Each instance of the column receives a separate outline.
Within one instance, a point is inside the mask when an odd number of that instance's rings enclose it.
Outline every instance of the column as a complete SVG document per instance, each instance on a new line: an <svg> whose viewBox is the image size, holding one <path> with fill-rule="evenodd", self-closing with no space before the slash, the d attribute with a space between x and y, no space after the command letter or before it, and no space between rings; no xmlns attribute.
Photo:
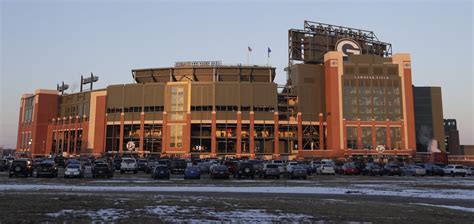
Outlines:
<svg viewBox="0 0 474 224"><path fill-rule="evenodd" d="M347 119L343 118L343 139L344 143L343 148L345 150L347 150L347 131L346 120Z"/></svg>
<svg viewBox="0 0 474 224"><path fill-rule="evenodd" d="M186 115L186 125L184 128L183 133L183 148L185 152L184 156L187 158L190 158L191 156L190 152L191 144L191 120L192 118L191 113L189 110Z"/></svg>
<svg viewBox="0 0 474 224"><path fill-rule="evenodd" d="M303 157L302 153L303 143L303 137L302 120L302 116L301 112L298 112L297 117L297 123L298 141L298 158L302 158Z"/></svg>
<svg viewBox="0 0 474 224"><path fill-rule="evenodd" d="M254 158L255 156L255 148L254 137L255 133L254 128L254 112L252 111L250 111L250 142L249 144L250 148L250 152L251 156L249 157Z"/></svg>
<svg viewBox="0 0 474 224"><path fill-rule="evenodd" d="M123 153L124 134L124 114L123 111L120 115L120 134L119 147L118 149L120 154Z"/></svg>
<svg viewBox="0 0 474 224"><path fill-rule="evenodd" d="M236 135L237 139L236 143L237 145L236 150L237 158L240 158L241 156L242 151L241 147L241 143L242 139L241 138L242 124L242 120L241 111L238 111L237 114L237 126Z"/></svg>
<svg viewBox="0 0 474 224"><path fill-rule="evenodd" d="M389 119L386 119L386 149L391 149L391 136L390 123Z"/></svg>
<svg viewBox="0 0 474 224"><path fill-rule="evenodd" d="M215 157L217 156L217 152L216 131L216 111L212 111L212 115L211 132L211 157Z"/></svg>
<svg viewBox="0 0 474 224"><path fill-rule="evenodd" d="M324 129L324 125L323 114L321 113L319 113L319 131L320 149L325 149L324 144L325 146L324 138L325 134Z"/></svg>
<svg viewBox="0 0 474 224"><path fill-rule="evenodd" d="M357 149L363 149L362 140L362 134L361 123L360 119L357 119Z"/></svg>
<svg viewBox="0 0 474 224"><path fill-rule="evenodd" d="M371 123L372 129L372 150L375 150L377 146L376 136L376 132L375 121L373 118Z"/></svg>
<svg viewBox="0 0 474 224"><path fill-rule="evenodd" d="M400 121L401 126L400 129L401 142L400 146L400 150L404 150L408 148L406 148L405 139L405 128L404 121L402 118ZM412 149L414 151L412 152L416 152L416 148Z"/></svg>
<svg viewBox="0 0 474 224"><path fill-rule="evenodd" d="M140 138L139 145L140 143L139 151L141 151L141 155L143 158L144 154L144 149L145 151L144 142L144 127L145 113L143 112L141 112L140 117Z"/></svg>
<svg viewBox="0 0 474 224"><path fill-rule="evenodd" d="M274 112L274 155L273 155L275 159L280 159L279 146L279 117L278 112Z"/></svg>
<svg viewBox="0 0 474 224"><path fill-rule="evenodd" d="M162 129L162 149L161 154L166 154L166 152L169 146L168 139L168 124L167 119L168 119L166 111L163 111L162 122L163 120Z"/></svg>

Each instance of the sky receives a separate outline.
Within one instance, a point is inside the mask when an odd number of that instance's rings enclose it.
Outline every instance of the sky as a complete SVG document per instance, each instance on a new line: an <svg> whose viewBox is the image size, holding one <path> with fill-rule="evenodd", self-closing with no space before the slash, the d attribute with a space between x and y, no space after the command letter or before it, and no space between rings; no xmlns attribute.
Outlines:
<svg viewBox="0 0 474 224"><path fill-rule="evenodd" d="M303 21L308 20L357 28L374 31L379 40L392 43L393 53L407 52L411 54L414 86L442 86L444 118L457 118L461 144L474 144L473 13L473 3L469 1L259 1L87 1L18 1L0 0L1 13L0 58L1 75L0 110L0 146L15 147L16 141L20 97L24 93L32 93L36 89L54 89L61 80L70 85L70 91L79 91L80 75L94 74L99 76L99 81L95 86L99 89L111 84L132 83L131 69L170 66L176 61L203 60L219 60L226 64L246 63L248 45L253 49L250 59L251 64L267 64L267 47L271 48L270 64L277 68L277 82L283 85L286 75L283 70L287 65L287 30L293 28L303 28Z"/></svg>

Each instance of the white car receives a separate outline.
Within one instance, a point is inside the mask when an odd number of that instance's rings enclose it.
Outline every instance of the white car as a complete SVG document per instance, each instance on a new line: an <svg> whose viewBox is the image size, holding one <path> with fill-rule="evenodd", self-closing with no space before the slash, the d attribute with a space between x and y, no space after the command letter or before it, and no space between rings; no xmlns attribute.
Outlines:
<svg viewBox="0 0 474 224"><path fill-rule="evenodd" d="M286 172L288 173L292 173L294 167L298 165L298 163L296 162L289 162L286 167Z"/></svg>
<svg viewBox="0 0 474 224"><path fill-rule="evenodd" d="M272 164L277 164L279 169L280 173L281 174L285 172L285 168L284 163L282 160L274 160L273 159Z"/></svg>
<svg viewBox="0 0 474 224"><path fill-rule="evenodd" d="M138 167L136 159L130 157L129 157L122 158L122 160L120 170L121 175L122 174L126 172L133 172L135 175L138 171Z"/></svg>
<svg viewBox="0 0 474 224"><path fill-rule="evenodd" d="M472 176L473 167L464 166L465 171L466 169L466 173L468 176Z"/></svg>
<svg viewBox="0 0 474 224"><path fill-rule="evenodd" d="M467 172L462 165L449 165L444 168L444 170L445 174L447 175L456 176L454 175L466 176Z"/></svg>
<svg viewBox="0 0 474 224"><path fill-rule="evenodd" d="M66 170L65 168L64 178L70 178L74 177L83 178L84 176L84 170L81 165L82 164L76 163L71 164L67 165Z"/></svg>
<svg viewBox="0 0 474 224"><path fill-rule="evenodd" d="M331 175L335 175L335 171L333 166L329 164L324 164L320 166L317 169L317 174L322 174L320 175L326 174Z"/></svg>
<svg viewBox="0 0 474 224"><path fill-rule="evenodd" d="M425 176L426 174L426 169L420 166L414 165L410 165L404 170L404 174L406 175L417 176Z"/></svg>

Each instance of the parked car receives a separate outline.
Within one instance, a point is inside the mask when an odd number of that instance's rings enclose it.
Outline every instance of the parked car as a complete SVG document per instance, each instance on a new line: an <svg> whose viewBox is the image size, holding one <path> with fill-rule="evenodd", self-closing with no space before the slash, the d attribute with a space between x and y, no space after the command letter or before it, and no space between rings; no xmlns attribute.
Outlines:
<svg viewBox="0 0 474 224"><path fill-rule="evenodd" d="M122 158L118 157L115 157L113 161L114 170L120 170L121 165L122 161Z"/></svg>
<svg viewBox="0 0 474 224"><path fill-rule="evenodd" d="M138 166L137 170L139 171L141 171L145 172L147 167L147 159L139 159L137 162L137 168Z"/></svg>
<svg viewBox="0 0 474 224"><path fill-rule="evenodd" d="M263 166L262 170L259 174L259 177L262 178L266 179L269 177L273 177L279 179L280 177L280 171L279 166L278 164L270 163L264 163Z"/></svg>
<svg viewBox="0 0 474 224"><path fill-rule="evenodd" d="M443 176L445 175L444 171L445 170L437 165L430 163L426 163L421 166L426 170L426 175L435 176L435 175L439 176Z"/></svg>
<svg viewBox="0 0 474 224"><path fill-rule="evenodd" d="M55 157L54 160L58 167L64 167L66 166L66 162L64 157L59 155Z"/></svg>
<svg viewBox="0 0 474 224"><path fill-rule="evenodd" d="M9 163L8 160L0 158L0 171L7 171L9 167Z"/></svg>
<svg viewBox="0 0 474 224"><path fill-rule="evenodd" d="M383 169L379 165L372 163L370 163L366 165L362 171L362 175L376 176L377 175L382 176L383 174Z"/></svg>
<svg viewBox="0 0 474 224"><path fill-rule="evenodd" d="M280 174L282 174L286 172L285 167L285 165L284 161L280 160L274 160L273 159L272 164L277 164L279 168Z"/></svg>
<svg viewBox="0 0 474 224"><path fill-rule="evenodd" d="M447 176L448 175L455 176L457 175L465 177L467 174L467 172L462 165L449 165L444 168L444 171Z"/></svg>
<svg viewBox="0 0 474 224"><path fill-rule="evenodd" d="M184 173L185 170L187 166L187 164L186 160L182 159L173 159L171 162L171 173L176 173L180 174Z"/></svg>
<svg viewBox="0 0 474 224"><path fill-rule="evenodd" d="M114 167L111 167L110 164L101 162L96 162L98 163L94 163L91 168L93 178L100 177L104 177L111 178L113 177L114 169L115 171Z"/></svg>
<svg viewBox="0 0 474 224"><path fill-rule="evenodd" d="M234 175L234 179L236 176L239 180L243 176L248 178L249 177L253 179L255 175L255 172L253 164L248 162L239 162L237 166L237 169L235 174Z"/></svg>
<svg viewBox="0 0 474 224"><path fill-rule="evenodd" d="M201 172L204 173L209 173L210 171L210 167L212 164L212 163L207 161L203 161L199 163L198 162L198 167L199 167Z"/></svg>
<svg viewBox="0 0 474 224"><path fill-rule="evenodd" d="M249 162L253 164L254 168L255 174L259 174L260 170L261 171L263 167L263 161L261 160L250 160Z"/></svg>
<svg viewBox="0 0 474 224"><path fill-rule="evenodd" d="M292 166L291 172L288 173L290 179L297 179L301 178L306 180L307 178L307 171L305 167L298 165L294 166Z"/></svg>
<svg viewBox="0 0 474 224"><path fill-rule="evenodd" d="M133 172L135 175L138 171L138 167L136 159L129 157L124 157L126 158L122 158L122 162L120 166L120 173L122 174L126 172Z"/></svg>
<svg viewBox="0 0 474 224"><path fill-rule="evenodd" d="M321 161L311 161L310 163L312 171L314 172L312 173L317 173L317 168L321 166L322 165Z"/></svg>
<svg viewBox="0 0 474 224"><path fill-rule="evenodd" d="M307 175L311 175L312 171L310 164L306 163L302 162L304 163L300 163L299 166L301 166L307 170Z"/></svg>
<svg viewBox="0 0 474 224"><path fill-rule="evenodd" d="M230 177L230 173L228 167L225 165L218 165L213 169L212 170L210 174L211 179L229 179Z"/></svg>
<svg viewBox="0 0 474 224"><path fill-rule="evenodd" d="M155 165L166 165L170 171L171 169L171 161L168 159L159 159L158 161L157 159L157 164Z"/></svg>
<svg viewBox="0 0 474 224"><path fill-rule="evenodd" d="M426 175L426 171L423 167L415 165L410 165L406 167L404 171L404 175L417 176L424 176Z"/></svg>
<svg viewBox="0 0 474 224"><path fill-rule="evenodd" d="M36 177L41 177L45 176L52 177L57 177L58 175L58 169L54 161L50 160L49 161L45 160L36 167Z"/></svg>
<svg viewBox="0 0 474 224"><path fill-rule="evenodd" d="M147 159L147 163L145 171L145 173L149 174L153 171L155 166L156 166L158 162L158 158L152 157L151 157Z"/></svg>
<svg viewBox="0 0 474 224"><path fill-rule="evenodd" d="M84 176L84 171L83 167L79 164L69 164L65 169L64 178L75 178L73 177L83 178Z"/></svg>
<svg viewBox="0 0 474 224"><path fill-rule="evenodd" d="M78 159L82 165L83 167L88 166L92 165L91 164L91 159L88 157L84 157L82 156L78 158Z"/></svg>
<svg viewBox="0 0 474 224"><path fill-rule="evenodd" d="M335 173L339 174L342 174L342 168L344 164L344 162L339 161L335 161L333 164L333 165L335 172Z"/></svg>
<svg viewBox="0 0 474 224"><path fill-rule="evenodd" d="M466 169L466 174L467 176L471 176L472 174L472 168L467 166L464 166L465 171Z"/></svg>
<svg viewBox="0 0 474 224"><path fill-rule="evenodd" d="M326 174L331 175L335 175L335 171L333 165L329 164L323 164L318 167L317 168L317 174L323 175Z"/></svg>
<svg viewBox="0 0 474 224"><path fill-rule="evenodd" d="M9 176L10 178L14 176L16 177L20 175L27 177L27 176L31 176L33 175L33 171L32 160L27 158L22 158L18 159L15 159L12 163L9 169Z"/></svg>
<svg viewBox="0 0 474 224"><path fill-rule="evenodd" d="M32 166L33 170L36 170L39 165L40 164L46 159L43 157L39 157L41 158L36 158L32 160Z"/></svg>
<svg viewBox="0 0 474 224"><path fill-rule="evenodd" d="M389 164L391 163L384 165L383 173L386 175L392 176L395 175L401 176L402 174L402 170L399 165L394 164Z"/></svg>
<svg viewBox="0 0 474 224"><path fill-rule="evenodd" d="M355 163L345 163L342 167L342 174L347 175L356 175L360 174L360 170L353 164Z"/></svg>
<svg viewBox="0 0 474 224"><path fill-rule="evenodd" d="M166 165L156 165L154 169L151 174L151 177L154 179L170 179L170 170L168 166Z"/></svg>
<svg viewBox="0 0 474 224"><path fill-rule="evenodd" d="M229 171L232 175L235 173L237 164L235 161L225 161L224 164L225 165L228 167Z"/></svg>
<svg viewBox="0 0 474 224"><path fill-rule="evenodd" d="M467 173L470 175L472 176L474 172L474 167L468 167ZM469 173L470 171L470 174Z"/></svg>
<svg viewBox="0 0 474 224"><path fill-rule="evenodd" d="M298 165L298 163L296 162L288 162L285 168L287 173L291 173L293 168L294 167Z"/></svg>
<svg viewBox="0 0 474 224"><path fill-rule="evenodd" d="M200 170L198 166L194 165L190 166L187 166L184 173L184 179L200 179Z"/></svg>

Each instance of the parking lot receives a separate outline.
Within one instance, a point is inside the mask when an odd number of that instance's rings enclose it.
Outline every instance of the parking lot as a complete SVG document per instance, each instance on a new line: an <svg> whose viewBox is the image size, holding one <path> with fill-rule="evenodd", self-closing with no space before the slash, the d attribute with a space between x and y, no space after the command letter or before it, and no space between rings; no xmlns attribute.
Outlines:
<svg viewBox="0 0 474 224"><path fill-rule="evenodd" d="M143 172L121 174L116 170L112 178L91 178L90 167L86 167L85 177L80 179L63 179L64 170L60 167L57 178L43 178L29 177L9 178L7 172L0 172L0 201L1 219L5 222L16 222L19 214L30 214L22 218L28 221L81 223L91 221L124 222L139 221L143 223L170 222L193 220L197 223L229 221L254 222L294 221L330 223L334 222L387 223L415 222L424 223L471 223L474 218L474 180L473 176L463 177L437 177L387 176L311 175L306 180L276 179L235 179L210 179L208 174L203 174L199 180L185 180L182 175L173 174L169 180L155 180Z"/></svg>

